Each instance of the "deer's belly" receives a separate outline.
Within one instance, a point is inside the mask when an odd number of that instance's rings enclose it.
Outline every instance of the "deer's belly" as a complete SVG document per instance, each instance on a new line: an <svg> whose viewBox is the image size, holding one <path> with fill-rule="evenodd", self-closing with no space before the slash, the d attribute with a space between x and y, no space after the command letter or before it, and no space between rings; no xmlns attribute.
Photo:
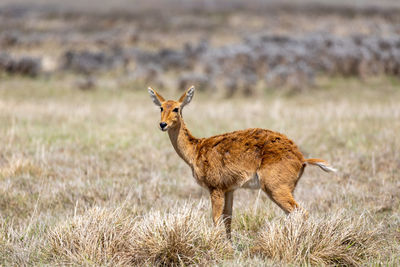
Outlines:
<svg viewBox="0 0 400 267"><path fill-rule="evenodd" d="M258 175L256 173L252 174L243 172L239 174L235 173L224 173L219 176L211 175L207 175L205 171L199 170L196 171L193 167L192 172L196 182L201 186L205 188L219 188L223 189L224 188L228 190L234 190L239 188L254 189L260 189L260 183ZM248 177L252 177L249 180Z"/></svg>
<svg viewBox="0 0 400 267"><path fill-rule="evenodd" d="M261 187L260 188L260 183L259 178L257 174L253 174L255 175L250 179L245 182L241 187L241 188L252 189L260 189Z"/></svg>
<svg viewBox="0 0 400 267"><path fill-rule="evenodd" d="M201 186L201 187L208 188L205 182L204 183L204 179L200 179L201 175L200 177L194 170L193 168L192 170L192 174L197 184Z"/></svg>

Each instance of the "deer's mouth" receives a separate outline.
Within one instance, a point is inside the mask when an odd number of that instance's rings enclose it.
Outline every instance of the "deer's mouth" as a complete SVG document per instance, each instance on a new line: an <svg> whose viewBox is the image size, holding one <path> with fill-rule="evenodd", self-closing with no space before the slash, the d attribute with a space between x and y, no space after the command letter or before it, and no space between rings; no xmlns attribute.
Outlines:
<svg viewBox="0 0 400 267"><path fill-rule="evenodd" d="M164 132L168 130L169 129L169 125L166 126L162 128L160 126L160 130Z"/></svg>

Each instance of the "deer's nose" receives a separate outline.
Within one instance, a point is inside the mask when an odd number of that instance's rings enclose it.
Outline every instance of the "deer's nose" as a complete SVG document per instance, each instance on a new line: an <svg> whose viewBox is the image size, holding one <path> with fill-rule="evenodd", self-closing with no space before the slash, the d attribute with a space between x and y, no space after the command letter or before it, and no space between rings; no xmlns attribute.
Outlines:
<svg viewBox="0 0 400 267"><path fill-rule="evenodd" d="M167 123L164 122L160 122L160 126L162 130L163 129L167 126Z"/></svg>

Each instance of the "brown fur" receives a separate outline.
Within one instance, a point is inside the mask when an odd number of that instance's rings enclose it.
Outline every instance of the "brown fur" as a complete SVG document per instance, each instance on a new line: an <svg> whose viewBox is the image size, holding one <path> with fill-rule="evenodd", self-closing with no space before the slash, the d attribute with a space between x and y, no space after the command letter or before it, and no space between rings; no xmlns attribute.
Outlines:
<svg viewBox="0 0 400 267"><path fill-rule="evenodd" d="M162 96L149 87L149 91L154 103L162 108L161 121L168 125L162 130L168 131L171 142L178 155L191 167L194 177L199 184L209 190L212 204L212 214L215 224L222 218L225 224L228 237L230 237L233 196L234 190L243 187L260 188L280 207L288 214L299 206L294 199L292 194L298 181L301 177L307 163L320 166L323 170L330 171L325 168L330 167L326 161L319 159L305 159L295 144L284 135L273 131L261 129L248 129L199 139L194 137L187 128L182 117L182 108L191 101L194 91L194 87L190 87L181 97L179 101L165 100ZM178 108L178 112L173 111Z"/></svg>

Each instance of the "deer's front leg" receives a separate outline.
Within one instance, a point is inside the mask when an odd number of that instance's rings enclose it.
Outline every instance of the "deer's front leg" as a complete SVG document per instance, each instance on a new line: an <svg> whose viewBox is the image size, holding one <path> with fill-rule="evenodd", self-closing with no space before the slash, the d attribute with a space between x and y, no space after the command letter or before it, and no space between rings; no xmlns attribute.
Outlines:
<svg viewBox="0 0 400 267"><path fill-rule="evenodd" d="M212 213L214 224L217 224L221 218L224 208L224 192L223 192L220 190L215 189L210 191L211 196L212 212Z"/></svg>
<svg viewBox="0 0 400 267"><path fill-rule="evenodd" d="M228 191L230 192L225 192L224 197L225 195L225 201L224 205L223 214L226 231L226 232L228 239L231 239L231 229L232 215L233 197L233 191Z"/></svg>

